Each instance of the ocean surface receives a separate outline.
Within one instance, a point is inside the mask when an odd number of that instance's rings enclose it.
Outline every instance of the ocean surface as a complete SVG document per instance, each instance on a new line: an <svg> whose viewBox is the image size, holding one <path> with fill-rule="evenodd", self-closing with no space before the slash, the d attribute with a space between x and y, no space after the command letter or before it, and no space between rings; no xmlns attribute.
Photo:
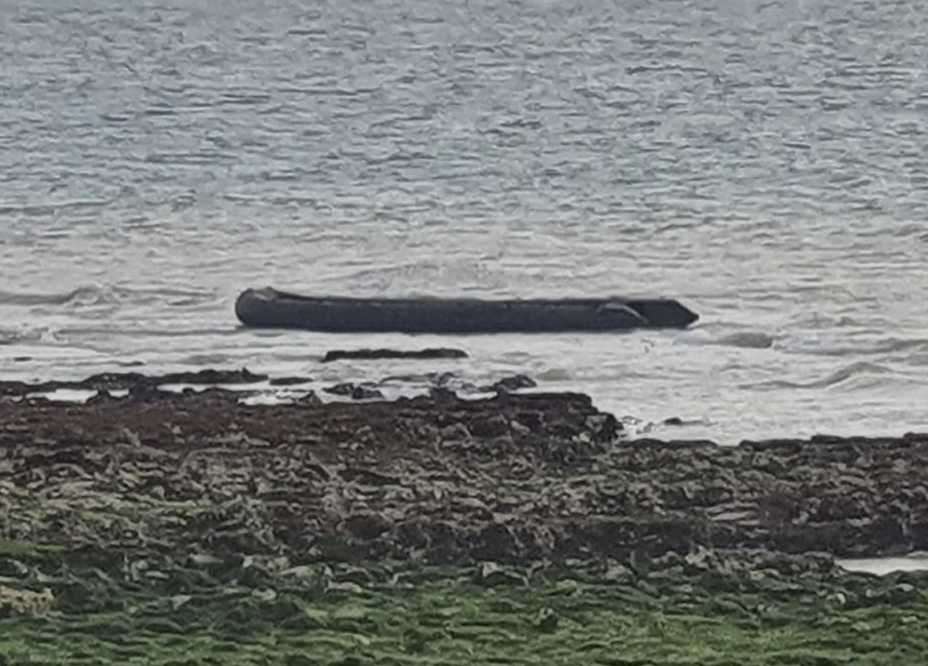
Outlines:
<svg viewBox="0 0 928 666"><path fill-rule="evenodd" d="M147 3L124 1L2 3L0 14L0 379L80 378L100 370L164 371L216 367L311 376L320 382L372 380L399 373L450 372L476 384L522 371L538 380L541 388L583 390L639 432L661 437L708 437L727 444L746 438L840 434L895 435L928 428L928 10L922 2L695 0L590 2L393 0L309 2L284 1ZM519 296L639 295L676 297L702 316L688 331L528 336L349 336L242 330L233 314L234 299L243 288L269 286L312 294ZM328 349L381 346L411 349L439 345L463 348L472 357L462 361L319 364ZM684 419L685 427L661 426L668 416Z"/></svg>

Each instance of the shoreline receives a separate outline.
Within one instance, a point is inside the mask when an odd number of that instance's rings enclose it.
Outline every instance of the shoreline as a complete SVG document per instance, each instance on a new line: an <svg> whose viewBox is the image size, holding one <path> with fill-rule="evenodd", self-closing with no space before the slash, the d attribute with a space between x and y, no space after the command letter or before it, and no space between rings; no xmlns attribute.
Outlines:
<svg viewBox="0 0 928 666"><path fill-rule="evenodd" d="M74 641L67 663L114 663L119 656L143 659L144 649L114 643L113 626L172 655L170 638L188 634L186 650L249 636L260 655L226 663L266 663L267 655L292 654L295 663L402 663L412 646L441 664L442 652L466 639L477 653L500 624L513 623L512 640L530 652L538 636L561 636L544 658L566 663L590 640L580 616L612 636L590 652L590 663L665 663L653 656L675 644L675 656L689 654L685 637L693 621L720 642L712 652L722 660L728 647L749 656L759 640L781 640L783 626L818 641L838 659L848 647L832 645L821 621L875 622L884 629L885 646L906 663L906 642L897 638L920 626L928 637L928 571L895 572L882 576L846 570L838 560L906 555L928 549L928 435L870 438L820 436L804 440L746 441L731 447L708 442L622 438L622 424L581 393L499 392L490 397L464 399L444 388L410 399L243 405L237 392L213 387L200 392L162 392L157 378L114 376L94 380L104 392L82 404L10 395L0 399L0 622L10 630L0 653L53 661L71 649L57 635L84 626L89 638ZM634 661L609 661L619 615L626 633L649 628ZM460 605L495 621L462 631ZM325 648L297 647L312 637L326 637ZM206 647L194 663L210 663ZM272 634L284 643L264 645Z"/></svg>

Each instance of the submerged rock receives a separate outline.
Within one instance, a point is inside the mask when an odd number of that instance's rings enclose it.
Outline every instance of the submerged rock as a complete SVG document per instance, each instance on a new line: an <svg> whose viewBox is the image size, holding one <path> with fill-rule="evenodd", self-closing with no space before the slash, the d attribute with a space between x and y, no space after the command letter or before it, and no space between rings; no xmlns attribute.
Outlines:
<svg viewBox="0 0 928 666"><path fill-rule="evenodd" d="M354 400L383 399L384 395L379 389L369 384L342 383L321 389L329 394L350 397Z"/></svg>
<svg viewBox="0 0 928 666"><path fill-rule="evenodd" d="M420 350L397 350L381 348L381 349L337 350L328 351L321 360L325 363L346 359L363 360L408 359L452 359L467 358L468 354L462 350L450 348L428 348Z"/></svg>
<svg viewBox="0 0 928 666"><path fill-rule="evenodd" d="M537 387L537 382L531 378L522 374L512 376L503 378L490 385L484 387L480 390L483 392L511 392L526 388L532 388Z"/></svg>
<svg viewBox="0 0 928 666"><path fill-rule="evenodd" d="M99 391L127 390L140 394L149 389L153 390L162 385L181 384L207 385L212 384L251 384L267 381L268 375L252 373L246 368L238 370L227 370L205 369L193 372L179 372L160 375L146 375L134 372L118 373L109 372L96 374L79 381L49 381L38 383L28 383L16 381L0 381L0 395L22 395L55 391L61 389L94 390Z"/></svg>
<svg viewBox="0 0 928 666"><path fill-rule="evenodd" d="M271 378L269 384L276 387L284 387L308 383L312 381L312 378L308 377L290 376L285 377Z"/></svg>

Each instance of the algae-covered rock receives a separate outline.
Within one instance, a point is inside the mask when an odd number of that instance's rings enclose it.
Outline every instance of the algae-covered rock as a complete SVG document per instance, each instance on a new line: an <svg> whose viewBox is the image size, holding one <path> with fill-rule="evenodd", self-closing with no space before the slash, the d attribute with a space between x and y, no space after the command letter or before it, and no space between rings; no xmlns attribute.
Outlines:
<svg viewBox="0 0 928 666"><path fill-rule="evenodd" d="M621 440L621 424L580 394L502 392L489 399L463 400L453 394L385 402L249 406L221 391L174 395L153 391L157 383L135 379L141 391L133 400L110 399L77 405L38 401L0 402L0 584L7 590L0 653L20 662L59 663L194 660L272 660L303 653L319 663L389 663L412 650L424 660L479 664L501 659L570 664L580 654L591 663L701 658L701 663L801 663L817 657L804 640L838 664L856 644L865 663L891 655L897 664L924 654L926 578L915 574L880 577L847 572L835 564L835 555L877 556L925 547L928 507L928 437L783 440L720 447L706 441Z"/></svg>

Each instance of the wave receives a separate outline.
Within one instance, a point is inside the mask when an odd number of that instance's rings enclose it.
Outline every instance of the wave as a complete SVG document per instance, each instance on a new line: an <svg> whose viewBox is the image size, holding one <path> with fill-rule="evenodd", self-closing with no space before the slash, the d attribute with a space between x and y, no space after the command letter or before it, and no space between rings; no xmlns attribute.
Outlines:
<svg viewBox="0 0 928 666"><path fill-rule="evenodd" d="M91 306L115 304L129 301L175 299L171 305L186 305L199 303L216 297L215 293L203 290L191 290L172 288L138 288L103 286L81 286L70 291L55 293L45 293L0 291L0 306L76 305L81 306Z"/></svg>
<svg viewBox="0 0 928 666"><path fill-rule="evenodd" d="M785 350L800 353L821 356L845 356L878 355L912 351L928 351L928 339L922 338L892 338L878 341L868 345L831 347L816 349Z"/></svg>
<svg viewBox="0 0 928 666"><path fill-rule="evenodd" d="M842 383L856 376L893 374L893 370L885 366L866 362L856 362L841 368L824 378L807 382L796 382L785 380L774 380L744 385L740 388L760 390L796 389L817 389L828 388Z"/></svg>
<svg viewBox="0 0 928 666"><path fill-rule="evenodd" d="M159 338L201 337L214 336L236 336L250 333L249 329L238 327L232 324L229 328L173 329L165 329L138 327L124 327L120 328L106 327L65 327L60 330L61 335L74 336L91 336L100 335L114 337L119 336L123 337L144 338L148 337Z"/></svg>
<svg viewBox="0 0 928 666"><path fill-rule="evenodd" d="M5 329L0 329L0 346L44 342L52 342L57 341L56 332L47 327L41 327L39 328L28 328L19 330Z"/></svg>
<svg viewBox="0 0 928 666"><path fill-rule="evenodd" d="M568 381L572 379L572 375L570 371L564 368L551 368L536 374L537 379L547 382Z"/></svg>
<svg viewBox="0 0 928 666"><path fill-rule="evenodd" d="M97 199L90 199L86 200L75 200L40 203L22 203L0 202L0 214L5 215L18 214L30 216L43 216L52 215L68 209L102 208L110 204L111 200Z"/></svg>
<svg viewBox="0 0 928 666"><path fill-rule="evenodd" d="M759 331L741 331L732 333L723 334L718 337L696 338L685 341L689 344L712 346L724 346L751 349L766 349L771 348L776 340L775 336ZM690 330L711 334L712 329L721 328L713 324L704 324L698 323L691 326Z"/></svg>
<svg viewBox="0 0 928 666"><path fill-rule="evenodd" d="M772 347L774 343L774 336L760 332L747 331L728 335L710 343L725 346L753 349L764 349Z"/></svg>
<svg viewBox="0 0 928 666"><path fill-rule="evenodd" d="M83 287L68 292L58 293L36 293L0 291L0 305L32 306L37 305L64 305L74 300L79 299L93 290L93 288Z"/></svg>

